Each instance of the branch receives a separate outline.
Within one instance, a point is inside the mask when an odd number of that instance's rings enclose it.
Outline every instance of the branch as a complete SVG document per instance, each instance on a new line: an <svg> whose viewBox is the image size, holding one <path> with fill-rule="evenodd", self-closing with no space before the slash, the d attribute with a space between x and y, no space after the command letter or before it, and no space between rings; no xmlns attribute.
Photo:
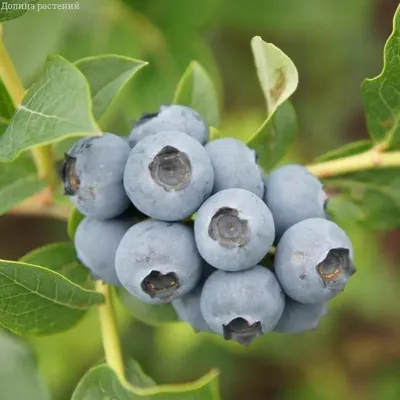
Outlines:
<svg viewBox="0 0 400 400"><path fill-rule="evenodd" d="M117 326L114 308L112 302L112 294L111 287L107 284L105 284L101 281L96 281L96 290L104 295L105 299L105 303L98 305L103 344L106 361L109 366L113 368L120 380L123 382L125 381L124 366L120 343Z"/></svg>
<svg viewBox="0 0 400 400"><path fill-rule="evenodd" d="M49 217L58 220L63 221L67 221L70 210L70 208L61 206L55 204L50 206L39 206L35 204L30 203L28 204L22 204L18 206L14 207L14 208L7 212L7 215L14 215L38 217Z"/></svg>
<svg viewBox="0 0 400 400"><path fill-rule="evenodd" d="M51 203L52 199L52 193L48 190L50 189L46 189L41 192L27 199L17 206L13 208L6 213L9 215L19 215L23 216L44 217L48 217L56 219L63 221L67 221L71 210L71 206L56 204L58 203Z"/></svg>
<svg viewBox="0 0 400 400"><path fill-rule="evenodd" d="M375 148L359 154L330 161L307 165L307 169L319 178L329 178L329 177L363 170L372 169L392 167L400 167L400 151L389 152L385 153L381 152L379 148Z"/></svg>

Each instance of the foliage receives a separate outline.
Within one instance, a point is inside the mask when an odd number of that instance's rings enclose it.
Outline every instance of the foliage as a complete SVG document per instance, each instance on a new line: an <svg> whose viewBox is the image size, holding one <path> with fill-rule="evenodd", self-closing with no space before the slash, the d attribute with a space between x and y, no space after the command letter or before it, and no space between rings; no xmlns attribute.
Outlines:
<svg viewBox="0 0 400 400"><path fill-rule="evenodd" d="M394 17L393 26L393 31L385 46L384 53L384 64L383 69L380 75L372 79L366 79L363 83L362 88L365 104L367 121L370 135L375 143L379 143L386 148L391 148L400 142L400 95L397 89L400 83L400 79L398 73L398 61L400 54L399 42L400 40L400 13L398 9Z"/></svg>
<svg viewBox="0 0 400 400"><path fill-rule="evenodd" d="M117 105L125 87L151 84L144 70L139 79L133 79L148 62L122 55L103 54L89 57L73 62L59 55L49 56L40 75L32 82L19 105L7 76L6 68L0 69L0 213L4 214L47 187L46 177L37 173L35 150L48 146L57 155L77 137L100 134L118 114ZM395 62L399 58L400 7L394 18L394 30L384 49L384 66L381 74L375 78L366 80L362 86L370 139L353 142L319 157L309 170L317 167L331 198L328 205L332 218L354 220L367 229L386 230L400 226L400 159L398 155L400 111L400 64ZM50 335L74 328L93 306L109 307L107 294L93 290L87 270L78 262L72 242L50 244L30 252L19 261L0 260L0 324L11 332L21 335ZM266 170L274 168L287 153L295 138L298 125L295 110L290 100L298 85L298 72L292 60L280 49L256 36L251 43L257 74L266 102L266 118L257 130L242 133L240 138L257 152L260 165ZM198 380L187 384L158 385L144 373L135 361L127 366L127 382L112 366L105 364L97 365L87 372L74 391L73 400L88 399L183 399L216 400L220 398L218 387L218 372L212 371ZM212 139L230 134L220 127L221 104L217 79L199 61L192 61L178 80L173 81L175 86L174 95L169 98L169 103L184 104L198 110L210 127ZM30 398L47 399L47 393L25 348L8 336L0 336L0 343L10 354L15 352L21 379L21 393L30 393ZM120 289L118 294L124 308L137 319L151 325L160 325L177 319L170 305L149 308ZM67 228L69 237L72 241L76 228L83 217L76 209L70 209ZM177 17L174 13L167 12L153 16L161 25ZM0 22L23 15L19 12L0 12ZM203 27L202 7L192 24ZM162 53L165 44L148 25ZM170 33L169 44L187 43ZM216 11L219 2L207 2L207 10ZM354 160L363 160L366 170L358 170ZM200 46L203 57L207 58L207 50ZM160 60L150 60L160 69ZM397 164L384 161L394 159L397 154ZM2 48L0 60L7 55ZM54 167L52 159L46 161Z"/></svg>
<svg viewBox="0 0 400 400"><path fill-rule="evenodd" d="M108 366L104 364L95 367L84 376L73 395L72 400L92 400L110 398L114 398L124 400L134 400L138 399L155 400L175 400L196 399L201 400L212 399L219 400L218 387L216 381L217 374L213 371L199 380L188 385L172 385L143 387L143 378L148 385L148 377L142 375L139 386L134 386L126 382L121 382L118 378L113 370Z"/></svg>

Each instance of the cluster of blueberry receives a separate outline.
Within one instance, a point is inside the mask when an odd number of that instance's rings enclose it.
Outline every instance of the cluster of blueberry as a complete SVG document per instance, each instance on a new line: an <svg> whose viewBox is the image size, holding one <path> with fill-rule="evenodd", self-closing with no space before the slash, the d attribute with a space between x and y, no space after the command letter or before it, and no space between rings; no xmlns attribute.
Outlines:
<svg viewBox="0 0 400 400"><path fill-rule="evenodd" d="M343 290L349 277L355 272L352 246L348 237L340 227L326 218L325 208L327 197L319 180L300 165L287 165L273 171L265 178L254 151L237 139L225 138L209 141L208 128L197 112L188 107L174 105L161 107L158 113L144 115L134 128L127 140L112 134L81 139L66 155L62 173L65 191L79 211L86 216L76 230L75 245L80 262L91 270L94 277L116 285L121 285L132 295L144 302L154 304L171 302L180 319L187 321L197 330L214 332L245 345L267 331L298 332L315 328L326 311L328 301ZM272 259L272 269L263 266ZM275 255L270 250L275 245Z"/></svg>

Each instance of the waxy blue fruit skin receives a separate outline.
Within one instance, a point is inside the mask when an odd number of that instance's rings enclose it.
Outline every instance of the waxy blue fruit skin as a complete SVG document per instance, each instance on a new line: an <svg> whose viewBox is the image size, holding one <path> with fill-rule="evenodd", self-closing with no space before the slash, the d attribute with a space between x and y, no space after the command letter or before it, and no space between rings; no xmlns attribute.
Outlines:
<svg viewBox="0 0 400 400"><path fill-rule="evenodd" d="M274 262L275 272L280 283L287 295L296 301L307 304L322 303L334 297L344 289L349 278L356 271L353 261L353 250L350 240L344 231L337 225L329 220L318 218L311 218L295 224L284 233L276 249Z"/></svg>
<svg viewBox="0 0 400 400"><path fill-rule="evenodd" d="M270 270L258 265L244 271L236 272L216 271L206 281L201 294L200 305L204 319L210 328L227 339L233 339L244 345L248 345L256 337L273 330L278 322L284 309L285 296L274 274ZM239 319L244 320L247 324L247 328L256 327L256 329L243 332L231 331L232 322Z"/></svg>
<svg viewBox="0 0 400 400"><path fill-rule="evenodd" d="M121 215L128 207L130 203L129 199L125 192L123 184L123 176L126 162L130 152L130 147L121 137L106 132L103 136L89 137L80 140L73 146L65 157L62 173L64 191L71 201L81 213L92 218L101 219L109 219Z"/></svg>
<svg viewBox="0 0 400 400"><path fill-rule="evenodd" d="M274 329L274 331L284 333L300 333L309 330L316 330L322 317L326 315L328 311L328 302L313 304L306 304L300 303L286 296L284 311L278 323Z"/></svg>
<svg viewBox="0 0 400 400"><path fill-rule="evenodd" d="M214 174L211 163L203 147L196 140L185 134L177 132L164 132L157 135L149 136L141 140L132 150L125 167L124 180L125 190L135 207L145 214L153 218L166 221L178 221L186 218L195 212L211 193L214 180Z"/></svg>
<svg viewBox="0 0 400 400"><path fill-rule="evenodd" d="M125 235L121 241L116 254L115 260L117 275L121 283L130 294L147 303L157 304L169 302L191 291L197 284L201 275L203 261L197 251L192 230L188 227L179 223L171 223L155 220L147 220L134 225ZM162 277L162 290L155 293L154 289L160 289L160 273Z"/></svg>
<svg viewBox="0 0 400 400"><path fill-rule="evenodd" d="M212 332L212 331L205 321L200 309L200 298L202 291L202 286L197 286L195 289L179 298L172 301L172 305L174 309L178 316L179 320L185 321L191 325L196 331L203 332Z"/></svg>
<svg viewBox="0 0 400 400"><path fill-rule="evenodd" d="M244 189L226 189L215 194L202 204L197 214L194 227L197 247L203 258L212 266L219 269L229 271L238 271L252 267L260 262L267 253L272 245L275 236L274 223L271 213L266 205L259 197Z"/></svg>
<svg viewBox="0 0 400 400"><path fill-rule="evenodd" d="M209 130L199 113L189 107L180 105L162 105L158 112L153 114L145 114L134 127L130 134L128 139L129 143L132 148L142 139L147 136L157 134L166 131L178 131L187 134L199 142L199 143L204 145L209 140Z"/></svg>
<svg viewBox="0 0 400 400"><path fill-rule="evenodd" d="M222 190L232 188L239 188L247 190L262 198L264 193L264 180L263 175L256 161L256 155L255 151L246 146L243 142L232 138L222 138L210 142L206 144L205 148L213 166L214 172L214 183L213 194Z"/></svg>
<svg viewBox="0 0 400 400"><path fill-rule="evenodd" d="M274 217L277 241L278 241L285 231L293 225L303 220L311 218L326 218L325 208L327 196L323 189L322 183L303 166L294 164L289 164L275 170L268 175L265 181L265 189L264 200L270 209Z"/></svg>
<svg viewBox="0 0 400 400"><path fill-rule="evenodd" d="M216 269L204 262L203 263L201 277L196 287L188 293L172 301L172 305L180 320L189 323L196 331L203 332L212 332L212 331L204 320L200 307L200 300L202 289L206 280Z"/></svg>
<svg viewBox="0 0 400 400"><path fill-rule="evenodd" d="M115 265L115 255L120 242L123 236L133 224L132 220L122 219L115 219L102 221L86 217L80 223L77 228L74 239L74 243L77 254L77 257L82 264L91 270L92 279L100 279L113 285L120 285L119 281L116 274Z"/></svg>

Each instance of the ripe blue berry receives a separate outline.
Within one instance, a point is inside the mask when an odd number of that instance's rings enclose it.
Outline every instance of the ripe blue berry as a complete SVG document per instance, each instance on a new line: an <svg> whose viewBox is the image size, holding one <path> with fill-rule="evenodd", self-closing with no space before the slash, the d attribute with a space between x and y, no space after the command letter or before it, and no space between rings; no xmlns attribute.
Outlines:
<svg viewBox="0 0 400 400"><path fill-rule="evenodd" d="M91 270L92 279L100 279L113 285L119 285L119 281L116 274L115 265L115 255L119 244L122 238L127 231L133 224L133 222L125 219L115 219L102 221L86 217L80 223L77 228L74 239L74 243L79 261L85 266Z"/></svg>
<svg viewBox="0 0 400 400"><path fill-rule="evenodd" d="M255 151L249 148L241 141L231 138L224 138L210 141L205 147L214 169L214 183L213 194L225 189L234 188L239 188L247 190L262 198L264 193L264 181L263 174L257 164Z"/></svg>
<svg viewBox="0 0 400 400"><path fill-rule="evenodd" d="M162 105L158 112L153 114L144 114L135 126L129 136L128 140L131 147L133 147L144 137L166 131L178 131L187 134L202 144L204 144L208 141L209 135L209 131L207 126L198 112L189 107L180 105Z"/></svg>
<svg viewBox="0 0 400 400"><path fill-rule="evenodd" d="M245 271L235 272L215 271L206 281L203 288L200 301L201 311L206 322L213 331L221 335L227 340L232 339L244 345L248 345L257 337L272 330L278 322L284 310L285 296L274 274L266 268L258 265Z"/></svg>
<svg viewBox="0 0 400 400"><path fill-rule="evenodd" d="M326 315L328 311L328 302L313 304L306 304L300 303L286 296L284 311L278 323L274 329L275 332L290 333L300 333L307 330L313 330L317 328L322 317Z"/></svg>
<svg viewBox="0 0 400 400"><path fill-rule="evenodd" d="M329 220L318 218L311 218L295 224L284 233L276 249L274 266L277 277L287 295L299 302L307 304L314 304L324 302L334 297L343 290L349 278L355 271L353 261L353 249L350 241L345 232L337 225Z"/></svg>
<svg viewBox="0 0 400 400"><path fill-rule="evenodd" d="M293 225L303 220L310 218L326 218L325 207L327 196L320 181L307 170L304 166L291 164L292 165L286 165L271 172L266 178L264 200L270 209L274 218L277 240L281 237L284 232Z"/></svg>
<svg viewBox="0 0 400 400"><path fill-rule="evenodd" d="M203 331L210 332L211 330L205 321L200 309L200 298L202 290L202 286L197 286L195 289L179 298L172 301L172 305L178 316L181 321L185 321L191 325L196 331Z"/></svg>
<svg viewBox="0 0 400 400"><path fill-rule="evenodd" d="M176 299L172 300L172 305L180 320L188 323L197 331L202 331L211 332L211 330L205 321L200 308L200 300L202 289L206 280L206 279L216 270L207 263L203 263L201 277L196 287L188 293Z"/></svg>
<svg viewBox="0 0 400 400"><path fill-rule="evenodd" d="M130 147L120 136L107 133L102 136L90 137L79 140L65 156L62 172L62 179L65 193L80 212L89 217L100 219L109 219L120 215L127 209L130 203L123 186L123 175L126 162L130 152Z"/></svg>
<svg viewBox="0 0 400 400"><path fill-rule="evenodd" d="M195 236L198 249L203 258L212 266L219 269L229 271L238 271L252 267L261 261L271 247L274 240L274 224L272 216L268 208L261 199L249 191L242 189L227 189L212 195L200 208L195 219Z"/></svg>
<svg viewBox="0 0 400 400"><path fill-rule="evenodd" d="M124 176L124 183L126 191L133 204L142 212L150 217L166 221L176 221L184 219L194 213L211 193L214 179L214 175L211 163L203 147L195 140L189 136L178 132L164 132L157 135L145 137L133 148L126 165Z"/></svg>
<svg viewBox="0 0 400 400"><path fill-rule="evenodd" d="M170 223L154 220L147 220L134 225L123 237L118 248L115 259L117 275L121 283L130 294L145 302L155 304L168 302L191 291L196 285L200 278L203 261L196 248L192 229L180 223Z"/></svg>

